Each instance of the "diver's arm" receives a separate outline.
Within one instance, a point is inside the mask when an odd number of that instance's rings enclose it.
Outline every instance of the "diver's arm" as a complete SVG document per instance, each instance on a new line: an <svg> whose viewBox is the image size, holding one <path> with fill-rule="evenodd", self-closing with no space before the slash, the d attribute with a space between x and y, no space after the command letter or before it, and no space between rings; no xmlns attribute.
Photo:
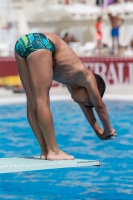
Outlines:
<svg viewBox="0 0 133 200"><path fill-rule="evenodd" d="M100 139L104 139L104 135L102 134L104 134L104 130L100 127L96 119L92 108L85 107L83 104L79 104L79 105L81 108L87 120L93 129L94 131Z"/></svg>
<svg viewBox="0 0 133 200"><path fill-rule="evenodd" d="M111 124L109 119L107 110L105 105L102 99L98 90L96 81L94 75L91 73L90 73L87 80L86 81L86 88L89 94L92 104L93 104L96 111L103 125L104 129L108 136L111 132L112 134L112 129Z"/></svg>
<svg viewBox="0 0 133 200"><path fill-rule="evenodd" d="M86 88L87 90L91 101L94 106L95 109L103 125L104 131L104 138L106 139L110 139L110 137L116 136L116 132L115 129L112 128L109 118L108 114L107 109L102 99L98 90L96 81L94 75L90 72L89 71L89 75L86 80Z"/></svg>
<svg viewBox="0 0 133 200"><path fill-rule="evenodd" d="M105 139L109 139L113 136L115 136L115 130L111 128L110 122L108 118L108 115L105 108L103 106L103 111L101 107L96 107L95 109L98 115L102 115L98 118L100 118L103 124L104 130L104 131L101 129L97 122L92 109L90 108L88 108L83 105L86 100L87 102L88 98L87 91L81 89L83 91L80 91L80 86L78 89L73 89L71 86L67 85L67 87L70 93L73 100L79 104L82 110L88 121L100 139L104 140ZM96 101L94 105L96 105L97 102ZM100 96L101 101L103 102L101 98ZM92 104L93 102L91 98ZM105 124L108 123L110 124ZM110 131L109 129L110 127ZM99 95L99 92L98 93Z"/></svg>
<svg viewBox="0 0 133 200"><path fill-rule="evenodd" d="M87 120L90 124L97 135L100 139L103 139L103 131L104 133L103 128L102 130L98 123L94 115L93 110L94 109L86 107L82 104L78 103L82 110ZM66 85L68 89L68 90L72 96L72 90L71 86L67 85Z"/></svg>
<svg viewBox="0 0 133 200"><path fill-rule="evenodd" d="M101 97L97 88L96 82L93 74L92 77L88 78L90 79L86 81L86 90L87 90L90 97L91 101L92 102L97 113L103 125L105 133L108 135L112 132L112 128L110 123L110 119L109 121L107 110L105 105L101 98ZM83 105L83 101L84 103L86 99L87 101L87 97L85 100L85 95L81 93L80 94L82 97L83 95L83 99L81 98L79 99L79 93L77 97L76 93L77 94L79 90L75 93L75 91L71 86L67 85L67 87L70 93L71 93L72 99L80 105ZM86 109L88 110L87 107ZM83 112L85 111L86 112L83 108L84 111Z"/></svg>

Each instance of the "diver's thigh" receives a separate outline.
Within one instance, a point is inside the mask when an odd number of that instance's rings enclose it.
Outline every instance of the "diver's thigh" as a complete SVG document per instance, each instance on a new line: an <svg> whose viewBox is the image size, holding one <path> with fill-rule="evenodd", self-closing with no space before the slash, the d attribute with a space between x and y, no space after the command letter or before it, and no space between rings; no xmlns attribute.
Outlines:
<svg viewBox="0 0 133 200"><path fill-rule="evenodd" d="M39 50L34 52L27 57L28 67L31 83L33 94L35 99L37 103L43 102L48 100L49 102L49 91L51 87L53 76L53 63L52 54L50 51L46 50Z"/></svg>
<svg viewBox="0 0 133 200"><path fill-rule="evenodd" d="M28 99L29 102L30 100L33 104L34 106L33 97L31 85L30 78L29 74L27 61L23 58L17 54L15 52L15 56L18 68L20 78L23 86L26 93L26 95Z"/></svg>

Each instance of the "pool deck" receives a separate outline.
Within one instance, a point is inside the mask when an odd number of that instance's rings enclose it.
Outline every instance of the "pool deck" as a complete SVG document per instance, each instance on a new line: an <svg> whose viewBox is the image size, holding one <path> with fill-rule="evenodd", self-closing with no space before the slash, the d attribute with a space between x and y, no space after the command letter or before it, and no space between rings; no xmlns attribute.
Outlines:
<svg viewBox="0 0 133 200"><path fill-rule="evenodd" d="M111 85L107 85L106 92L103 99L106 100L111 100L128 101L133 101L133 85L116 85L118 86ZM26 102L26 98L25 93L12 93L14 92L10 89L0 88L0 105L3 105L15 103L22 103ZM52 87L50 91L50 97L51 101L67 100L71 100L71 97L66 87Z"/></svg>

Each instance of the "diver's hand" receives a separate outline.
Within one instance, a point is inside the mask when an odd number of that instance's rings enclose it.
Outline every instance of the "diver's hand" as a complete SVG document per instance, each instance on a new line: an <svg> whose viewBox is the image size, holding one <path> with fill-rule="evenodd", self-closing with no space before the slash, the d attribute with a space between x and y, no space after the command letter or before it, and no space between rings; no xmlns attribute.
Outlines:
<svg viewBox="0 0 133 200"><path fill-rule="evenodd" d="M112 128L112 130L108 133L104 133L105 135L105 140L114 139L115 136L117 136L116 131L116 130Z"/></svg>
<svg viewBox="0 0 133 200"><path fill-rule="evenodd" d="M102 140L105 140L114 139L115 136L117 136L116 131L116 130L112 128L110 132L106 132L102 129L101 129L97 132L96 133L98 137Z"/></svg>

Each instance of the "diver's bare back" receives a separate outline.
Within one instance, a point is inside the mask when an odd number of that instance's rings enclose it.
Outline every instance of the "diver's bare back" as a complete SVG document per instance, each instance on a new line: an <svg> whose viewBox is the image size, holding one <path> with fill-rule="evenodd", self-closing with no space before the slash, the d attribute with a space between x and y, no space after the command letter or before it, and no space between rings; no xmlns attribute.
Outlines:
<svg viewBox="0 0 133 200"><path fill-rule="evenodd" d="M55 44L56 48L56 51L53 57L53 79L61 83L66 84L73 85L77 84L77 76L78 72L82 69L82 70L86 70L86 68L73 50L60 38L57 35L49 33L45 33L46 36L51 39L51 41Z"/></svg>

